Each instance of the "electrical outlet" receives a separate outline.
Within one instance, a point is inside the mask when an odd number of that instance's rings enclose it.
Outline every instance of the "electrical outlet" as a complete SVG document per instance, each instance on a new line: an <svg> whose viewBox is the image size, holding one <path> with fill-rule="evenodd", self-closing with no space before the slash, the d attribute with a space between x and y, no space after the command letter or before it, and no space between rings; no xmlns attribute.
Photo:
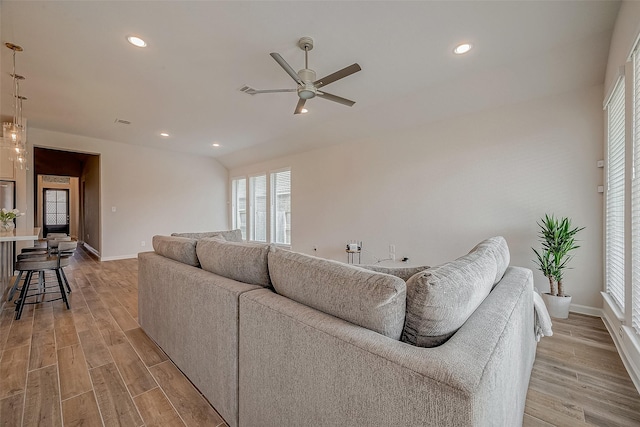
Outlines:
<svg viewBox="0 0 640 427"><path fill-rule="evenodd" d="M141 244L139 244L143 247L146 246L146 242L145 241L141 241Z"/></svg>
<svg viewBox="0 0 640 427"><path fill-rule="evenodd" d="M622 339L623 335L623 328L621 325L619 328L619 335Z"/></svg>

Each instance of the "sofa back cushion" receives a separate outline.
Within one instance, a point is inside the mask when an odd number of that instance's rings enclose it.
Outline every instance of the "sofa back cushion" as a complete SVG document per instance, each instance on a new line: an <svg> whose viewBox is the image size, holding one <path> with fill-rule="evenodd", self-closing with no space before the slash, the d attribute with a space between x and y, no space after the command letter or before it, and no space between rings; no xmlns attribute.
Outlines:
<svg viewBox="0 0 640 427"><path fill-rule="evenodd" d="M203 269L221 276L245 283L269 287L270 283L267 259L269 248L268 244L233 242L226 241L221 237L207 237L198 240L196 249L198 258Z"/></svg>
<svg viewBox="0 0 640 427"><path fill-rule="evenodd" d="M407 267L392 267L377 265L359 265L357 266L368 270L375 271L381 273L392 275L400 278L406 282L410 278L414 275L425 270L429 268L429 266Z"/></svg>
<svg viewBox="0 0 640 427"><path fill-rule="evenodd" d="M495 258L496 264L496 275L493 284L497 284L502 278L510 262L510 252L506 240L501 236L497 236L495 237L489 238L481 242L477 245L469 252L470 254L475 252L482 253L489 253Z"/></svg>
<svg viewBox="0 0 640 427"><path fill-rule="evenodd" d="M411 277L407 282L407 309L405 325L402 336L402 341L421 347L432 347L440 345L448 340L466 321L491 291L493 284L501 279L508 265L508 248L505 240L501 237L484 240L468 254L456 260L426 270Z"/></svg>
<svg viewBox="0 0 640 427"><path fill-rule="evenodd" d="M165 257L193 266L197 267L200 265L196 251L196 246L197 240L183 237L167 236L155 235L152 240L152 244L155 252Z"/></svg>
<svg viewBox="0 0 640 427"><path fill-rule="evenodd" d="M181 237L185 237L194 239L198 239L210 237L222 236L226 241L235 242L243 242L242 235L240 228L235 230L223 231L204 232L190 233L172 233L172 236Z"/></svg>
<svg viewBox="0 0 640 427"><path fill-rule="evenodd" d="M350 265L271 247L268 258L269 272L274 289L279 294L305 305L397 340L401 337L406 307L406 283L400 278L380 273L369 271Z"/></svg>

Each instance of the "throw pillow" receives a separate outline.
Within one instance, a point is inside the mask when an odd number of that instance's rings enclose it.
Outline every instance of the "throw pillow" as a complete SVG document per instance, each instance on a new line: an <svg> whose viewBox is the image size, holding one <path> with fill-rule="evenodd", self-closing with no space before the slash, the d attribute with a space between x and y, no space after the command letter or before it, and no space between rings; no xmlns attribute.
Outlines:
<svg viewBox="0 0 640 427"><path fill-rule="evenodd" d="M397 340L401 337L406 307L406 284L402 279L388 275L365 270L354 266L272 247L268 257L269 272L273 286L276 292L295 301Z"/></svg>

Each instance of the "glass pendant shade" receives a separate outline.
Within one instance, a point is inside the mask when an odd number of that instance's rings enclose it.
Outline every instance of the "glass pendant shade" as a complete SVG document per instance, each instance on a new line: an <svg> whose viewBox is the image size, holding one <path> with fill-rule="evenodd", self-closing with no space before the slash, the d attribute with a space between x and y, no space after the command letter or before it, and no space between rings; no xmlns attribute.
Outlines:
<svg viewBox="0 0 640 427"><path fill-rule="evenodd" d="M5 46L13 51L13 72L11 76L13 80L14 95L14 113L12 122L5 122L2 124L3 136L1 140L2 155L7 155L9 159L16 162L15 165L21 169L25 169L27 164L26 135L24 121L22 111L22 102L27 99L19 94L20 82L25 78L17 74L15 60L16 52L23 52L21 47L12 43L5 43Z"/></svg>

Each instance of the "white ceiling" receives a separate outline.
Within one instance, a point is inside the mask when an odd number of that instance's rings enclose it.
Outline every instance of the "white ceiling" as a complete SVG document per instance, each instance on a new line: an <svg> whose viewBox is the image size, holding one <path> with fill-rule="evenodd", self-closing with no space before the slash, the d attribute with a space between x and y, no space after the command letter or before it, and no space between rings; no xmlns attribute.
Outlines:
<svg viewBox="0 0 640 427"><path fill-rule="evenodd" d="M175 1L1 1L0 6L2 42L12 42L25 48L17 57L17 72L27 77L20 92L28 97L23 110L30 126L115 141L215 157L229 168L326 145L361 139L483 109L603 83L611 33L620 4L616 1L444 1L440 2L362 1L265 2ZM307 101L308 115L292 115L297 99L296 93L248 95L238 90L246 84L258 89L295 88L295 83L268 54L278 52L297 70L304 67L304 54L296 45L301 36L313 36L316 45L309 55L309 66L322 77L357 61L363 70L326 87L328 92L357 101L352 108L317 98ZM12 115L11 50L2 47L2 115ZM476 46L468 55L454 56L451 49L462 41L470 41ZM148 41L147 49L134 48L124 38L133 33ZM132 121L129 126L113 123L116 118ZM171 133L170 139L158 136L161 130ZM217 149L210 146L214 141L223 145Z"/></svg>

